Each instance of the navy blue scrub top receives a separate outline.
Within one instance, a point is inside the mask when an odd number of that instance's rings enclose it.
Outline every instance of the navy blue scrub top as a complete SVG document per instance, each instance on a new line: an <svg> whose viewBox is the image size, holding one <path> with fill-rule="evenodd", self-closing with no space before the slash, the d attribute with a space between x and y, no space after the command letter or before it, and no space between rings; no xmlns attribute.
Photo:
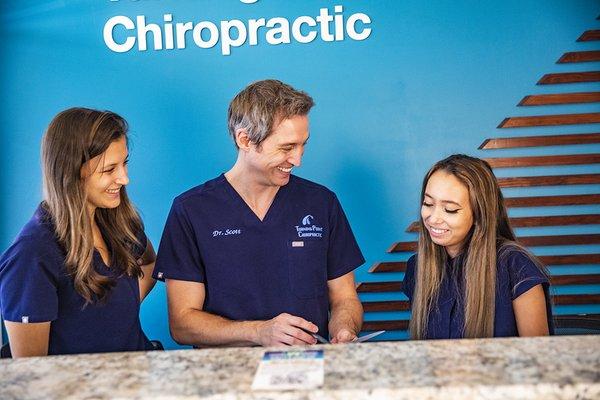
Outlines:
<svg viewBox="0 0 600 400"><path fill-rule="evenodd" d="M34 323L51 321L48 355L123 351L150 350L152 346L142 330L139 317L140 297L138 278L125 275L117 275L115 269L106 267L98 251L94 253L93 266L99 273L113 278L115 283L105 302L88 304L84 307L85 299L75 291L73 279L68 275L64 262L66 254L56 239L53 226L47 211L40 206L9 248L0 258L0 305L3 318L8 321ZM140 239L144 248L147 240L142 232ZM135 251L140 258L144 251L141 247Z"/></svg>
<svg viewBox="0 0 600 400"><path fill-rule="evenodd" d="M498 255L497 266L497 273L494 328L494 337L501 337L518 336L518 332L512 302L521 295L538 284L542 284L546 300L547 316L550 334L554 333L548 278L544 275L527 255L515 248L509 248ZM426 339L451 339L463 337L464 315L464 306L462 302L464 294L462 275L462 267L459 260L454 261L449 259L446 266L448 273L444 274L441 285L437 305L433 307L428 320ZM417 255L413 255L407 262L407 268L403 283L403 291L412 303L414 289L417 263Z"/></svg>
<svg viewBox="0 0 600 400"><path fill-rule="evenodd" d="M292 175L288 184L279 189L268 212L261 222L223 175L213 179L178 196L174 201L163 232L153 276L157 279L171 279L204 283L206 294L203 310L233 320L268 320L284 312L301 317L317 325L321 335L327 336L329 303L327 281L344 275L362 264L364 260L345 215L334 193L322 186Z"/></svg>

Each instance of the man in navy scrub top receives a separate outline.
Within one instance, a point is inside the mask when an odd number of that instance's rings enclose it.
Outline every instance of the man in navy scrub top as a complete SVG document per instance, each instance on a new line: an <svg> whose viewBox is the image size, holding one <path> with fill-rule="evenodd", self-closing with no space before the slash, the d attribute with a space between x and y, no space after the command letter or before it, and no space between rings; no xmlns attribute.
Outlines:
<svg viewBox="0 0 600 400"><path fill-rule="evenodd" d="M301 345L317 343L311 332L330 338L335 344L354 340L361 328L363 311L355 289L353 270L365 262L339 202L334 193L322 186L293 175L293 169L299 166L309 135L308 113L314 104L310 96L276 80L266 80L252 83L233 99L229 108L229 130L238 149L238 159L229 171L175 198L161 240L153 277L166 281L171 334L178 343L199 346L232 345Z"/></svg>

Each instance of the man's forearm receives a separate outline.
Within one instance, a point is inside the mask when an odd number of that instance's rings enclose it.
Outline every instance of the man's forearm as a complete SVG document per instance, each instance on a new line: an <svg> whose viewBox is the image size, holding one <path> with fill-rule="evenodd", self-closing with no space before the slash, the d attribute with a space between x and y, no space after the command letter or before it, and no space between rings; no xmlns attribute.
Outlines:
<svg viewBox="0 0 600 400"><path fill-rule="evenodd" d="M189 309L176 317L170 315L170 326L171 334L177 343L198 346L246 346L259 344L257 336L257 326L261 321L234 321L203 311L195 309Z"/></svg>
<svg viewBox="0 0 600 400"><path fill-rule="evenodd" d="M334 337L341 329L345 329L349 330L357 335L361 330L363 318L363 308L358 298L353 298L349 299L340 300L336 303L332 303L330 308L331 312L330 320L328 324L330 336Z"/></svg>

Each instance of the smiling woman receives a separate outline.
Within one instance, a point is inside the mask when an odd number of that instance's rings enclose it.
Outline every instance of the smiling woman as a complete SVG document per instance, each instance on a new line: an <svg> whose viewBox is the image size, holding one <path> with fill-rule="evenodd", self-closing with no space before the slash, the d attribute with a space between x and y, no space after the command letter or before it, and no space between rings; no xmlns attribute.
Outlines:
<svg viewBox="0 0 600 400"><path fill-rule="evenodd" d="M546 335L553 332L548 276L540 261L518 244L509 222L502 194L491 168L485 161L464 155L453 155L435 164L424 178L421 197L422 202L418 254L409 259L403 287L412 307L410 326L411 337L418 339L461 338Z"/></svg>
<svg viewBox="0 0 600 400"><path fill-rule="evenodd" d="M125 187L129 181L127 173L127 122L115 113L74 107L58 114L50 124L43 139L42 152L44 199L9 249L0 258L0 301L13 356L25 356L153 349L152 345L142 331L139 318L140 302L155 285L151 275L155 257L152 246L145 236L142 221L127 197Z"/></svg>

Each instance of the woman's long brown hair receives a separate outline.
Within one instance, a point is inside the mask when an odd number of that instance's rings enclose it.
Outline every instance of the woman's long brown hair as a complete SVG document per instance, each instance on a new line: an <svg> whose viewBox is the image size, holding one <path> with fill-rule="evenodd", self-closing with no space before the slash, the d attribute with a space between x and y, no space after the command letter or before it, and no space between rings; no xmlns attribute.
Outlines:
<svg viewBox="0 0 600 400"><path fill-rule="evenodd" d="M86 300L86 304L104 300L114 285L113 279L98 273L93 266L94 245L92 233L92 225L86 208L87 198L81 174L82 166L91 159L103 153L113 141L123 137L127 138L128 127L126 121L116 113L83 108L71 108L60 113L52 120L44 136L42 144L42 156L44 199L42 205L49 213L59 242L66 252L65 263L68 273L73 277L75 290ZM97 209L94 218L110 250L111 268L115 268L118 273L141 277L142 271L135 258L133 248L140 245L136 236L143 228L141 219L129 200L125 188L121 187L121 200L118 207L111 209Z"/></svg>
<svg viewBox="0 0 600 400"><path fill-rule="evenodd" d="M431 168L423 180L421 195L421 205L424 200L425 189L430 178L436 171L444 171L456 177L468 190L470 203L473 214L473 225L466 239L460 255L463 267L464 287L464 326L463 337L468 338L493 337L494 332L497 262L498 254L508 247L524 251L545 274L545 269L539 261L520 245L516 243L516 238L509 221L502 193L491 168L484 160L464 155L458 153L440 161ZM410 326L411 337L415 339L426 339L428 317L437 303L440 285L446 273L447 254L445 248L434 243L427 231L422 218L419 219L420 232L418 246L417 268Z"/></svg>

